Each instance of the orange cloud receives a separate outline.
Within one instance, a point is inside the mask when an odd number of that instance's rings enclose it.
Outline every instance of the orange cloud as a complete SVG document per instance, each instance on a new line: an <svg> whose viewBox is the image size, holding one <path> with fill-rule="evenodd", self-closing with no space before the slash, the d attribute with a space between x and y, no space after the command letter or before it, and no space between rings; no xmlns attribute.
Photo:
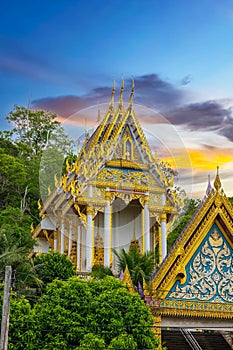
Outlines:
<svg viewBox="0 0 233 350"><path fill-rule="evenodd" d="M206 147L202 149L186 149L185 155L183 150L173 150L174 156L163 157L164 160L169 162L172 167L185 169L191 166L195 174L196 173L206 171L215 170L217 165L223 166L229 163L233 162L233 149L228 148Z"/></svg>

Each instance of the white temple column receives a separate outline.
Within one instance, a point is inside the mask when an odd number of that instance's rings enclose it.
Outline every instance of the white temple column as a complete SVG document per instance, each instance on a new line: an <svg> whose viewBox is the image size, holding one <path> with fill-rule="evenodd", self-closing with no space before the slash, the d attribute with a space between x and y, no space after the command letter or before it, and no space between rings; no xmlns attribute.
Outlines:
<svg viewBox="0 0 233 350"><path fill-rule="evenodd" d="M144 208L144 252L148 252L150 249L150 215L148 205L149 204L145 203Z"/></svg>
<svg viewBox="0 0 233 350"><path fill-rule="evenodd" d="M146 194L144 198L143 196L142 202L143 208L141 213L142 223L142 253L144 254L145 252L150 250L150 216L148 204L148 194Z"/></svg>
<svg viewBox="0 0 233 350"><path fill-rule="evenodd" d="M87 209L87 223L86 242L86 271L91 271L92 267L93 259L92 257L93 253L93 246L94 242L93 235L94 234L93 229L93 208L90 206L88 206Z"/></svg>
<svg viewBox="0 0 233 350"><path fill-rule="evenodd" d="M111 266L112 254L112 246L111 248L112 243L112 239L111 235L112 231L112 226L111 213L112 215L111 208L111 204L109 199L107 199L107 205L105 206L104 213L104 266L110 267Z"/></svg>
<svg viewBox="0 0 233 350"><path fill-rule="evenodd" d="M53 249L56 253L57 249L57 231L54 231L54 245Z"/></svg>
<svg viewBox="0 0 233 350"><path fill-rule="evenodd" d="M77 229L77 263L76 268L77 266L77 271L78 271L82 270L80 268L80 235L81 237L80 230L80 226L78 226Z"/></svg>
<svg viewBox="0 0 233 350"><path fill-rule="evenodd" d="M64 249L65 233L65 221L62 217L61 222L61 233L60 248L60 253L64 253Z"/></svg>
<svg viewBox="0 0 233 350"><path fill-rule="evenodd" d="M72 246L73 230L73 222L71 222L73 221L69 222L69 232L68 247L68 256L70 256Z"/></svg>
<svg viewBox="0 0 233 350"><path fill-rule="evenodd" d="M162 261L164 260L167 254L167 242L166 225L166 213L164 213L160 216L161 230L161 241L162 247L161 251L162 255Z"/></svg>

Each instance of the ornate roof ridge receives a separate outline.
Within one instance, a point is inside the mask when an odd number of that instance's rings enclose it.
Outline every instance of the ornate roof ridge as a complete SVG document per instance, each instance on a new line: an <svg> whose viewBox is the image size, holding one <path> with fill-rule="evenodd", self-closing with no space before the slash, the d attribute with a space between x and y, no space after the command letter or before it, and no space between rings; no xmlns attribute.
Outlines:
<svg viewBox="0 0 233 350"><path fill-rule="evenodd" d="M154 274L152 278L152 286L154 293L160 285L163 286L169 281L168 275L171 276L174 270L181 269L182 271L182 264L180 260L183 255L184 255L184 251L188 251L190 247L191 242L199 237L201 230L207 227L207 223L214 219L220 214L225 224L229 231L233 233L233 224L230 222L233 217L233 209L223 190L219 192L219 186L214 190L213 188L209 195L204 197L202 201L196 210L192 217L186 225L173 245L170 250L167 256L163 262ZM217 179L219 178L218 171L217 173ZM221 207L223 203L224 207Z"/></svg>

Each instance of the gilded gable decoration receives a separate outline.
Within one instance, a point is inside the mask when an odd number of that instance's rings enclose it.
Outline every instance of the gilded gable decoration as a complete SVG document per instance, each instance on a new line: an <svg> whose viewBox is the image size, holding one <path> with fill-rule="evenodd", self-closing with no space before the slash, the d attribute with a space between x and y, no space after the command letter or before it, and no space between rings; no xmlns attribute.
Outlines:
<svg viewBox="0 0 233 350"><path fill-rule="evenodd" d="M186 227L180 235L165 259L162 264L155 273L151 284L152 290L152 300L150 304L153 308L153 314L161 316L161 323L163 326L163 317L172 316L178 320L185 317L221 319L229 319L232 308L233 294L233 284L232 280L233 270L233 209L223 190L221 190L221 184L218 167L214 183L214 189L208 184L206 195Z"/></svg>

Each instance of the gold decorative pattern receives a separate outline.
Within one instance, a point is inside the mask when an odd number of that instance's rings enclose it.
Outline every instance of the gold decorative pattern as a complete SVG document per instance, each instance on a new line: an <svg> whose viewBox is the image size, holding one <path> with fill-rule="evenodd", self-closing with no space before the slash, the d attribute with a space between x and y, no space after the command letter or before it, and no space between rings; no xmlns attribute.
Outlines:
<svg viewBox="0 0 233 350"><path fill-rule="evenodd" d="M153 314L154 315L171 316L188 317L203 318L226 319L232 319L233 307L233 303L224 303L204 302L200 301L198 302L194 301L182 300L167 300L155 299L148 303Z"/></svg>
<svg viewBox="0 0 233 350"><path fill-rule="evenodd" d="M196 300L190 301L188 294L186 302L182 299L185 295L184 291L180 290L181 293L179 297L181 300L166 300L167 296L174 284L182 286L186 285L188 276L185 269L191 258L195 253L215 223L221 232L225 232L224 236L229 245L233 246L229 234L232 238L233 232L233 212L232 207L224 192L219 190L219 185L216 190L212 190L202 203L184 231L181 235L161 266L154 277L151 285L152 289L152 298L151 307L153 311L157 309L156 314L176 316L210 317L219 318L232 318L226 309L214 310L219 305L217 301L219 293L215 294L215 290L221 291L226 285L229 290L229 298L225 292L223 297L227 300L231 300L231 283L222 282L211 292L212 296L211 302L205 302L201 304ZM209 238L212 248L212 261L219 261L219 267L221 272L223 266L229 266L230 261L228 248L226 244L222 246L221 250L217 249L221 239L213 232L214 236ZM199 267L199 261L205 262L205 254L201 255L197 255L195 269ZM203 294L205 296L209 287L202 282L200 283L198 288L203 288ZM218 272L217 267L212 279L223 279ZM202 272L198 271L197 276L201 281L202 277ZM210 247L209 244L207 250L207 246L203 246L203 252L207 252ZM221 253L221 261L216 259ZM181 310L177 305L185 305ZM219 304L228 305L227 302ZM207 266L217 266L211 264ZM203 309L199 308L200 304ZM190 286L194 286L192 282Z"/></svg>
<svg viewBox="0 0 233 350"><path fill-rule="evenodd" d="M100 234L99 232L98 232L95 238L94 243L94 265L104 265L104 246L103 239Z"/></svg>
<svg viewBox="0 0 233 350"><path fill-rule="evenodd" d="M86 226L86 219L87 221L86 216L85 214L81 212L79 205L76 203L75 202L74 207L77 211L79 215L79 216L81 219L84 225Z"/></svg>
<svg viewBox="0 0 233 350"><path fill-rule="evenodd" d="M123 277L122 282L122 283L126 285L128 289L131 293L135 293L134 287L131 279L130 273L128 267L128 265L126 265L126 266Z"/></svg>

